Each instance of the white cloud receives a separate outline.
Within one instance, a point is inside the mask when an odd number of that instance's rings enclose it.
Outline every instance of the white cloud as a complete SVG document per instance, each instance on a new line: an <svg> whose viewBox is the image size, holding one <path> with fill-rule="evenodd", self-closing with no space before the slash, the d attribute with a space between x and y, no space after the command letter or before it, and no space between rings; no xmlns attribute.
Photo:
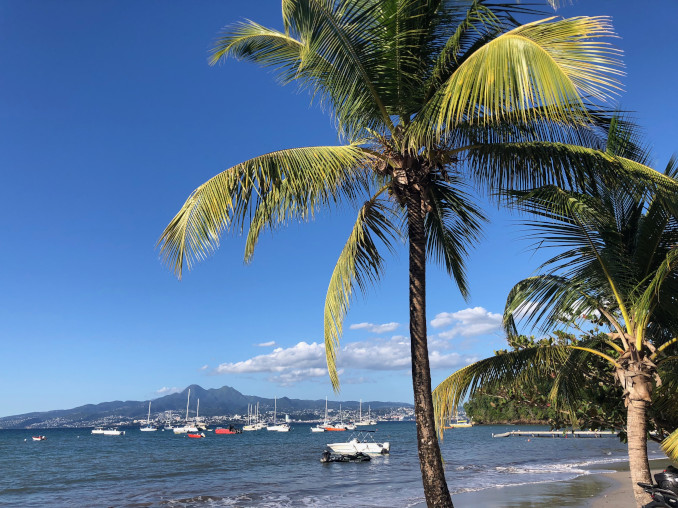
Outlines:
<svg viewBox="0 0 678 508"><path fill-rule="evenodd" d="M210 366L206 364L199 368L201 369L198 370L204 371L208 369L209 367Z"/></svg>
<svg viewBox="0 0 678 508"><path fill-rule="evenodd" d="M489 334L500 330L503 317L499 314L490 312L481 307L475 307L466 309L452 313L438 313L431 322L432 328L439 328L449 326L453 328L437 334L440 339L451 339L457 336L470 337Z"/></svg>
<svg viewBox="0 0 678 508"><path fill-rule="evenodd" d="M182 390L176 387L163 387L160 389L156 390L156 394L161 396L168 395L175 393L180 393Z"/></svg>
<svg viewBox="0 0 678 508"><path fill-rule="evenodd" d="M276 345L276 342L274 341L267 341L269 342L265 342L256 344L257 347L271 347Z"/></svg>
<svg viewBox="0 0 678 508"><path fill-rule="evenodd" d="M393 331L399 327L399 323L393 322L382 324L376 324L364 322L363 323L353 324L348 327L353 330L358 329L365 329L373 333L379 334Z"/></svg>
<svg viewBox="0 0 678 508"><path fill-rule="evenodd" d="M220 364L215 371L218 374L237 374L270 373L269 380L285 386L291 385L305 380L327 376L327 370L324 344L301 342L289 348L278 347L269 354L258 355L243 361ZM410 342L408 337L397 335L389 339L379 338L345 344L337 353L337 365L341 374L346 370L392 371L397 370L409 370L411 365L410 354ZM469 364L469 358L456 353L447 354L436 348L431 348L430 355L431 369L448 369Z"/></svg>
<svg viewBox="0 0 678 508"><path fill-rule="evenodd" d="M324 363L325 358L324 345L319 344L314 342L310 344L304 342L300 342L296 345L286 349L279 347L275 349L271 353L263 355L259 355L247 360L233 363L223 363L217 367L216 372L221 374L232 373L282 372L294 368L299 369L321 367Z"/></svg>

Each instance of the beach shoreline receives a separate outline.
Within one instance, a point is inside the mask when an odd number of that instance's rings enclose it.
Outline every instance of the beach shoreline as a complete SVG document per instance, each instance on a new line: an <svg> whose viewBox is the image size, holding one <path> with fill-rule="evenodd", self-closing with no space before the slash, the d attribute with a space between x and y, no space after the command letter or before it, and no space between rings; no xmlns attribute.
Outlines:
<svg viewBox="0 0 678 508"><path fill-rule="evenodd" d="M539 506L546 506L576 508L635 508L635 501L633 495L628 462L619 462L599 465L591 468L592 472L569 480L500 487L471 492L466 492L453 495L454 506L458 508L470 508L480 506L491 508L525 508ZM650 467L653 475L671 463L667 458L650 460ZM597 469L605 472L596 473Z"/></svg>

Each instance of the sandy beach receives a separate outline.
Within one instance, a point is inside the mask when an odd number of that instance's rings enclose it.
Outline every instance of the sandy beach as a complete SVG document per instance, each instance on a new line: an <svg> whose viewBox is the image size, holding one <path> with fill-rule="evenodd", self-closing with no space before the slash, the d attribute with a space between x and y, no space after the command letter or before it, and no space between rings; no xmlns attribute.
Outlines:
<svg viewBox="0 0 678 508"><path fill-rule="evenodd" d="M534 484L497 488L459 494L452 497L456 508L469 508L481 506L489 508L505 508L554 507L591 508L635 508L628 463L606 464L601 470L607 471L614 470L616 472L584 475L568 481ZM649 462L653 475L671 463L667 459L660 459Z"/></svg>

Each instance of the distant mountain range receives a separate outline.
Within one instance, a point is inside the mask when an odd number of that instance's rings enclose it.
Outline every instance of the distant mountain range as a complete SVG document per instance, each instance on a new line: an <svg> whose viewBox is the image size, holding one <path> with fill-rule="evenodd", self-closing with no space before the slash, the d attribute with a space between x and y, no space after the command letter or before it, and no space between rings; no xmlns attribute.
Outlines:
<svg viewBox="0 0 678 508"><path fill-rule="evenodd" d="M53 427L86 427L94 422L112 418L137 419L146 418L149 400L145 401L118 401L89 404L71 409L29 413L0 418L0 429L22 428L46 426ZM191 385L181 392L168 395L152 400L152 414L172 411L182 415L185 414L188 391L190 388L190 410L194 417L198 398L200 401L200 416L206 417L233 414L247 414L247 405L259 403L260 413L273 409L274 399L245 395L227 385L217 389L205 389L197 385ZM284 413L324 410L325 400L306 400L284 397L277 399L277 411ZM370 401L363 401L363 408L370 406L374 411L398 407L413 407L410 403ZM328 408L338 410L340 405L347 410L358 410L359 401L345 401L337 402L329 401Z"/></svg>

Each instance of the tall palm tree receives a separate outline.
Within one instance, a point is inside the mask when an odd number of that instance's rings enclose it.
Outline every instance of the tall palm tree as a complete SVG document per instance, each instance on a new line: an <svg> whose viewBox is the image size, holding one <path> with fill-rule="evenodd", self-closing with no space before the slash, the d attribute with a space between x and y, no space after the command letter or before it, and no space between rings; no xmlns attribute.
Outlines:
<svg viewBox="0 0 678 508"><path fill-rule="evenodd" d="M575 405L585 377L580 373L587 356L594 355L607 361L616 381L622 386L627 415L626 427L631 475L637 504L641 506L651 501L636 482L651 482L647 451L648 415L654 387L663 381L678 382L675 366L678 346L678 221L676 196L619 183L615 185L592 182L584 192L567 191L554 186L545 186L531 191L513 192L516 207L539 217L527 224L536 230L535 237L541 246L565 249L539 267L542 273L518 282L508 296L504 317L509 334L515 331L514 317L540 325L544 331L552 331L564 326L580 326L593 316L610 330L604 340L592 336L565 346L543 346L492 357L461 369L441 383L433 392L439 418L444 418L466 394L484 385L519 382L554 370L558 372L550 394L554 402L566 407ZM678 174L678 160L671 160L665 173L674 180ZM676 457L675 438L672 446L668 440L665 449Z"/></svg>
<svg viewBox="0 0 678 508"><path fill-rule="evenodd" d="M248 21L224 29L210 58L213 64L233 56L275 69L283 83L296 82L333 113L343 145L282 150L256 157L224 171L194 190L160 238L161 254L178 275L217 248L222 232L247 230L245 260L251 260L260 232L294 221L311 219L320 208L357 207L357 219L330 278L324 313L325 348L330 379L336 391L340 388L336 364L342 325L355 289L363 290L383 276L383 252L406 240L409 250L409 287L412 372L419 453L425 496L429 506L451 506L435 429L426 329L426 259L442 263L465 298L468 293L463 261L477 239L483 217L467 193L466 184L474 179L485 187L577 181L607 156L600 151L599 134L590 105L618 87L618 54L603 40L613 32L607 18L546 19L519 26L514 16L534 13L529 8L479 0L282 0L283 30L276 30ZM620 171L627 163L614 161Z"/></svg>

